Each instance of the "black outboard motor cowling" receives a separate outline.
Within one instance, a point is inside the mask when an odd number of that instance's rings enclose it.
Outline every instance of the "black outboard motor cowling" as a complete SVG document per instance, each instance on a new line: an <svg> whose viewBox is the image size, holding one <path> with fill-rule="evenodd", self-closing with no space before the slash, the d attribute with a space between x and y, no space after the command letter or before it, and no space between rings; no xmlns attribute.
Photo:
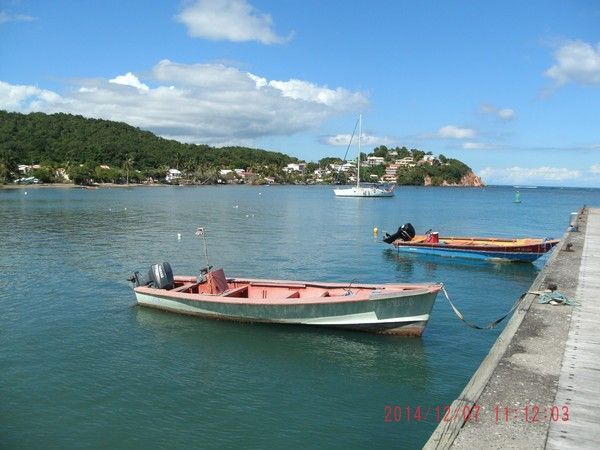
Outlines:
<svg viewBox="0 0 600 450"><path fill-rule="evenodd" d="M412 240L415 236L415 230L411 223L407 223L397 229L397 232L390 236L387 232L383 241L390 244L394 242L395 240L400 239L404 241L408 241Z"/></svg>
<svg viewBox="0 0 600 450"><path fill-rule="evenodd" d="M162 264L155 264L151 266L148 275L150 281L155 288L160 289L164 289L168 290L174 288L174 279L173 272L169 263L164 261Z"/></svg>
<svg viewBox="0 0 600 450"><path fill-rule="evenodd" d="M415 230L411 223L407 223L401 227L401 229L400 238L404 241L408 241L412 240L415 236Z"/></svg>

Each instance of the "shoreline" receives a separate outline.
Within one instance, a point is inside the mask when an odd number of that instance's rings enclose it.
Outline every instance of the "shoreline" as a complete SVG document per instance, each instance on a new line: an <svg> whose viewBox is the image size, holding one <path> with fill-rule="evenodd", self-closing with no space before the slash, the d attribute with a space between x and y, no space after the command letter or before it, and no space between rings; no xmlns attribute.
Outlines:
<svg viewBox="0 0 600 450"><path fill-rule="evenodd" d="M160 184L136 184L132 183L128 184L104 183L90 186L71 184L73 183L51 183L29 184L0 184L0 189L36 189L59 188L74 189L119 188L142 187L155 187L170 186L172 185Z"/></svg>
<svg viewBox="0 0 600 450"><path fill-rule="evenodd" d="M172 184L154 183L149 184L139 183L122 184L112 183L101 183L87 186L85 185L77 185L70 183L51 183L29 184L19 184L11 183L9 184L0 184L0 190L5 189L9 190L14 189L40 189L55 188L78 189L87 189L92 190L106 188L159 187L172 187L176 186L181 187L214 186L255 186L259 187L268 186L329 186L333 187L338 186L352 186L350 185L340 185L320 183L308 184L281 183L265 184L231 183L192 184L170 185ZM445 188L484 188L488 186L455 185L451 184L446 185L435 186L429 185L396 185L396 188L409 186L410 187L419 187L434 188L438 187Z"/></svg>

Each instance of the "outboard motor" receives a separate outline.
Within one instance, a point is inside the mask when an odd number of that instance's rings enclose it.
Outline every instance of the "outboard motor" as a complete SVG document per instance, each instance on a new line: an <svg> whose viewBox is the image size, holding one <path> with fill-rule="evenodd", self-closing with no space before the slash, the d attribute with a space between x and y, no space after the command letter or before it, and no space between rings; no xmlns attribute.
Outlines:
<svg viewBox="0 0 600 450"><path fill-rule="evenodd" d="M406 223L397 230L397 232L390 236L387 232L383 241L390 244L394 242L395 240L400 239L404 241L408 241L412 240L415 236L415 230L411 223Z"/></svg>
<svg viewBox="0 0 600 450"><path fill-rule="evenodd" d="M164 262L161 264L155 264L151 266L148 275L150 281L156 289L164 289L168 290L174 288L174 278L172 270L170 265L168 262Z"/></svg>
<svg viewBox="0 0 600 450"><path fill-rule="evenodd" d="M150 279L146 276L142 275L139 271L135 271L132 277L128 278L128 281L134 283L134 287L145 286L149 284L150 283Z"/></svg>

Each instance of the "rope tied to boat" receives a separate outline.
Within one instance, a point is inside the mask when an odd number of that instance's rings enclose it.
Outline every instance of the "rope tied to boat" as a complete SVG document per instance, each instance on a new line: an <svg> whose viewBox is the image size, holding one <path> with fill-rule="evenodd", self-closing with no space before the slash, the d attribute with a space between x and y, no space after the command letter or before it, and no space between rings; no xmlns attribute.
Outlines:
<svg viewBox="0 0 600 450"><path fill-rule="evenodd" d="M453 311L457 317L467 325L472 328L480 330L490 329L494 328L513 312L527 293L523 293L515 302L509 311L505 314L499 318L491 322L484 326L479 325L471 323L464 318L464 316L453 303L450 298L446 290L444 285L442 283L442 291L445 297L449 303Z"/></svg>

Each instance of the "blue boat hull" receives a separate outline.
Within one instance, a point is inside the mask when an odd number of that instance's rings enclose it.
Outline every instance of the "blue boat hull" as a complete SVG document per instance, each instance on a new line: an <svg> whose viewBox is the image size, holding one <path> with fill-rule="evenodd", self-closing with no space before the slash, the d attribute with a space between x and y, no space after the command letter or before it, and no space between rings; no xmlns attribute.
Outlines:
<svg viewBox="0 0 600 450"><path fill-rule="evenodd" d="M546 253L528 252L523 252L519 253L515 252L487 251L476 250L454 249L450 247L414 247L403 245L396 248L398 252L433 255L458 258L463 258L483 260L491 260L515 262L533 262Z"/></svg>

